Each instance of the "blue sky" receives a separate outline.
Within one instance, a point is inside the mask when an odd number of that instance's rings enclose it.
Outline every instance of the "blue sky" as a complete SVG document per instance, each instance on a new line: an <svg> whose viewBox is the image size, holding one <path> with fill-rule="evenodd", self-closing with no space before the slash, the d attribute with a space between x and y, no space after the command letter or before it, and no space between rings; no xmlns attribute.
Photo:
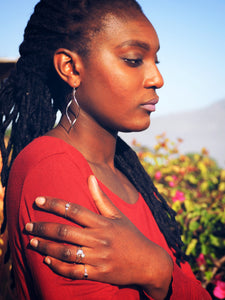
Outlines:
<svg viewBox="0 0 225 300"><path fill-rule="evenodd" d="M164 78L165 84L163 88L159 91L160 101L157 107L157 115L176 113L182 111L196 109L205 107L225 98L225 0L220 0L138 0L145 13L156 29L160 40L161 48L158 55L160 62L159 68ZM24 29L35 4L39 1L35 0L5 0L0 2L0 57L18 58L18 46L22 42Z"/></svg>

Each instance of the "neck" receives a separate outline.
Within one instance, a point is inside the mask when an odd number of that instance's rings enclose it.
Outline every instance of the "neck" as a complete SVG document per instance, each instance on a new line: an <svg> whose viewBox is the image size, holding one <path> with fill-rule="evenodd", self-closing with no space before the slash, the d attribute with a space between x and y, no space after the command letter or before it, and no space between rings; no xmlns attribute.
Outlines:
<svg viewBox="0 0 225 300"><path fill-rule="evenodd" d="M79 117L73 127L69 130L70 126L68 121L65 115L61 118L59 125L51 132L56 136L64 140L73 146L80 151L89 163L101 165L106 164L114 168L114 160L116 144L117 136L117 132L112 133L108 131L91 119L84 118L82 114L80 114Z"/></svg>
<svg viewBox="0 0 225 300"><path fill-rule="evenodd" d="M137 191L125 175L116 168L114 164L114 160L116 148L117 132L111 132L98 124L96 121L90 118L83 118L82 112L74 125L70 131L70 125L66 117L63 116L58 126L47 134L60 138L70 144L83 154L94 174L98 180L119 197L128 203L135 203L138 198L138 193Z"/></svg>

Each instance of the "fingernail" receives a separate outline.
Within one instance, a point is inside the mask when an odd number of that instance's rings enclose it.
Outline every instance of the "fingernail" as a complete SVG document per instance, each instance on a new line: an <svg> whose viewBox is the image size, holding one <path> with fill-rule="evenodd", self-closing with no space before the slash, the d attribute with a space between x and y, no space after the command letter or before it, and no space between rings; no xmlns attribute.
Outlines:
<svg viewBox="0 0 225 300"><path fill-rule="evenodd" d="M96 177L93 175L91 175L91 179L92 183L96 189L97 187L98 189L98 183Z"/></svg>
<svg viewBox="0 0 225 300"><path fill-rule="evenodd" d="M38 205L44 205L46 201L47 200L43 197L38 197L35 199L35 203Z"/></svg>
<svg viewBox="0 0 225 300"><path fill-rule="evenodd" d="M33 230L33 224L32 223L28 223L25 225L25 229L29 232L32 232Z"/></svg>
<svg viewBox="0 0 225 300"><path fill-rule="evenodd" d="M38 245L38 240L34 238L30 240L30 245L31 243L32 247L35 247L35 249Z"/></svg>
<svg viewBox="0 0 225 300"><path fill-rule="evenodd" d="M49 265L51 264L51 261L49 257L45 257L44 262Z"/></svg>
<svg viewBox="0 0 225 300"><path fill-rule="evenodd" d="M92 179L94 184L98 185L98 183L96 178L93 174Z"/></svg>

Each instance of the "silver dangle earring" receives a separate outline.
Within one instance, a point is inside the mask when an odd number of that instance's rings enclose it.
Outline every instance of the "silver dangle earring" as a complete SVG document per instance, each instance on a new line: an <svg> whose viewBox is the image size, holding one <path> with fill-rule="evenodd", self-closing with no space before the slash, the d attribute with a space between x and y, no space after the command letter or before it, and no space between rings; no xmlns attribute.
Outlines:
<svg viewBox="0 0 225 300"><path fill-rule="evenodd" d="M76 98L76 89L74 86L73 91L73 95L72 99L68 102L66 109L66 116L70 124L70 129L69 127L68 134L72 128L77 120L78 116L79 116L80 108L80 107ZM70 108L71 105L74 100L74 102L77 108L77 114L74 113ZM73 119L72 121L69 115L69 110L70 112L74 117L74 121Z"/></svg>

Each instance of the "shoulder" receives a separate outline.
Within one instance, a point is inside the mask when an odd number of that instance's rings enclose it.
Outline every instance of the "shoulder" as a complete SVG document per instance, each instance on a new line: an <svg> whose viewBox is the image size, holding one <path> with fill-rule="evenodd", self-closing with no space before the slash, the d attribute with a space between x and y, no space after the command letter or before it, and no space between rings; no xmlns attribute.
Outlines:
<svg viewBox="0 0 225 300"><path fill-rule="evenodd" d="M70 202L74 201L73 199L79 196L88 194L87 178L92 174L92 172L87 162L80 152L73 147L58 138L48 137L42 137L36 139L23 149L14 162L10 174L7 189L8 199L13 199L14 204L17 200L18 204L22 198L32 202L38 196L43 195L55 197L63 199L67 197Z"/></svg>
<svg viewBox="0 0 225 300"><path fill-rule="evenodd" d="M35 139L22 150L16 158L14 162L12 167L12 171L18 169L24 172L29 172L29 170L42 163L46 162L46 163L54 160L62 163L62 160L70 161L74 164L79 164L80 167L87 166L87 162L81 153L73 147L62 140L57 138L47 136L43 136Z"/></svg>
<svg viewBox="0 0 225 300"><path fill-rule="evenodd" d="M35 139L23 149L15 159L15 163L29 162L34 164L46 158L50 157L64 154L65 155L70 153L72 147L68 144L63 141L63 140L56 138L47 136L43 136ZM75 148L74 151L73 155L77 156L81 155Z"/></svg>
<svg viewBox="0 0 225 300"><path fill-rule="evenodd" d="M33 141L22 150L16 158L12 166L10 173L9 179L9 183L17 184L21 186L27 177L32 174L40 177L42 181L48 177L54 179L58 176L64 176L66 177L79 175L85 178L92 172L87 162L81 153L73 147L62 140L57 138L44 136L36 139Z"/></svg>

